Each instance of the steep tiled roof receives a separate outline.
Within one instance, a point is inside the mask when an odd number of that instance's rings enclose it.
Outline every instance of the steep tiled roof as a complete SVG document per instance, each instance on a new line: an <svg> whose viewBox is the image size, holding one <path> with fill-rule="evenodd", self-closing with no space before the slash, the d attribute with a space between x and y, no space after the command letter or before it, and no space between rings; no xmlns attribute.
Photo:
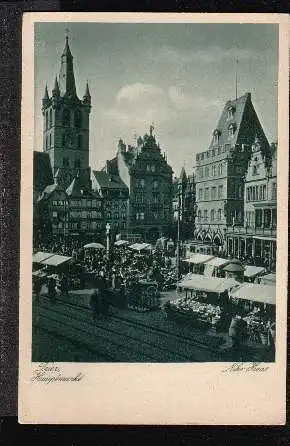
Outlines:
<svg viewBox="0 0 290 446"><path fill-rule="evenodd" d="M42 191L45 187L54 183L53 175L49 155L43 152L34 151L33 156L33 166L34 176L33 180L34 184L34 189L37 191Z"/></svg>
<svg viewBox="0 0 290 446"><path fill-rule="evenodd" d="M103 171L93 171L93 176L94 174L95 178L99 184L101 189L127 189L127 187L118 175L112 175L102 170Z"/></svg>
<svg viewBox="0 0 290 446"><path fill-rule="evenodd" d="M222 146L229 143L232 145L236 144L238 137L241 124L247 102L251 102L251 97L250 93L246 93L246 94L234 100L227 101L215 130L219 132L219 138L218 145ZM229 127L231 124L235 126L234 136L229 139ZM228 118L228 110L231 106L233 110L233 118ZM216 145L214 142L214 137L212 137L210 148Z"/></svg>

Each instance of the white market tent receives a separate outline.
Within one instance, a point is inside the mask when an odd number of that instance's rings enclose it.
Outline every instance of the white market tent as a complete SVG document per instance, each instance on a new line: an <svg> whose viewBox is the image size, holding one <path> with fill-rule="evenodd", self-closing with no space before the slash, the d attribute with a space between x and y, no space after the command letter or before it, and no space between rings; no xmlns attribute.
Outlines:
<svg viewBox="0 0 290 446"><path fill-rule="evenodd" d="M247 300L262 303L276 305L276 287L272 285L266 285L247 283L245 283L238 288L230 292L230 297L238 299Z"/></svg>
<svg viewBox="0 0 290 446"><path fill-rule="evenodd" d="M89 243L84 246L84 249L105 249L105 245L104 247L101 243L96 243L92 242L94 243Z"/></svg>
<svg viewBox="0 0 290 446"><path fill-rule="evenodd" d="M55 254L51 253L50 253L39 251L33 255L32 261L35 263L42 263L42 261L48 258L53 256Z"/></svg>
<svg viewBox="0 0 290 446"><path fill-rule="evenodd" d="M198 290L208 292L221 293L234 287L238 285L237 281L231 278L230 279L211 277L207 277L202 275L196 274L192 274L190 279L184 281L179 283L179 287L186 289L194 290Z"/></svg>
<svg viewBox="0 0 290 446"><path fill-rule="evenodd" d="M198 253L194 253L190 258L183 260L186 262L194 264L201 264L205 263L210 260L214 258L214 256L212 255L207 255Z"/></svg>
<svg viewBox="0 0 290 446"><path fill-rule="evenodd" d="M129 242L125 240L121 240L121 239L119 240L114 243L116 247L117 246L120 247L120 246L124 246L129 244Z"/></svg>
<svg viewBox="0 0 290 446"><path fill-rule="evenodd" d="M137 251L140 251L144 249L151 249L151 245L147 243L136 243L134 244L129 246L129 248Z"/></svg>
<svg viewBox="0 0 290 446"><path fill-rule="evenodd" d="M248 277L249 278L254 277L265 272L266 272L265 268L261 267L259 267L251 265L245 265L244 276Z"/></svg>
<svg viewBox="0 0 290 446"><path fill-rule="evenodd" d="M52 256L48 258L43 260L41 263L47 265L54 266L58 266L67 262L72 259L70 258L72 257L57 255L52 255Z"/></svg>
<svg viewBox="0 0 290 446"><path fill-rule="evenodd" d="M276 283L276 274L272 273L268 274L261 276L260 280L260 284L271 285L275 285Z"/></svg>
<svg viewBox="0 0 290 446"><path fill-rule="evenodd" d="M206 265L210 265L210 266L218 268L223 266L231 262L229 261L231 260L218 257L215 257L210 259L205 262Z"/></svg>

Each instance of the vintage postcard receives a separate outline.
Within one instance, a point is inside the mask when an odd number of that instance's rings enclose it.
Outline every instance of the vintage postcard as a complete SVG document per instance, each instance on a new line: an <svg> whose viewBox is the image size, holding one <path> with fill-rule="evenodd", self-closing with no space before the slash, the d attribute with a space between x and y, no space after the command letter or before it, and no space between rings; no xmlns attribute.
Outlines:
<svg viewBox="0 0 290 446"><path fill-rule="evenodd" d="M288 213L288 87L289 17L285 15L189 14L140 14L26 13L23 20L21 223L19 418L20 423L62 424L233 425L276 425L285 423L285 410Z"/></svg>

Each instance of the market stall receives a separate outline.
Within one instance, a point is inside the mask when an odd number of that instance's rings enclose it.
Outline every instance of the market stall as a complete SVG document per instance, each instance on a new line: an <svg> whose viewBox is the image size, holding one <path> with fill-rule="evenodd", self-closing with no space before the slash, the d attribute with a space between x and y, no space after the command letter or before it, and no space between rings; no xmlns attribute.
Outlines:
<svg viewBox="0 0 290 446"><path fill-rule="evenodd" d="M253 265L245 265L244 270L244 278L245 282L254 282L255 279L260 276L266 273L266 269L262 267L258 267Z"/></svg>
<svg viewBox="0 0 290 446"><path fill-rule="evenodd" d="M240 282L243 282L244 278L244 267L239 259L229 259L228 263L223 267L223 271L225 272L225 277L228 278L232 278Z"/></svg>
<svg viewBox="0 0 290 446"><path fill-rule="evenodd" d="M185 290L185 296L182 297L174 301L168 302L164 308L168 318L185 322L198 326L209 327L215 327L219 324L224 311L224 293L229 290L239 285L234 279L228 279L212 277L207 277L193 273L190 278L179 283L179 288Z"/></svg>
<svg viewBox="0 0 290 446"><path fill-rule="evenodd" d="M230 260L218 257L215 257L208 260L204 263L204 275L208 277L214 276L215 277L223 277L226 275L225 274L222 268L228 264L229 264Z"/></svg>
<svg viewBox="0 0 290 446"><path fill-rule="evenodd" d="M119 240L118 240L113 244L117 247L125 247L129 245L129 242L127 240L123 240L121 239Z"/></svg>
<svg viewBox="0 0 290 446"><path fill-rule="evenodd" d="M234 312L241 314L248 325L248 332L250 342L263 343L267 343L267 338L269 334L269 328L275 324L276 287L272 285L266 285L249 283L245 283L230 292L230 296L233 306L237 310Z"/></svg>
<svg viewBox="0 0 290 446"><path fill-rule="evenodd" d="M272 273L268 274L266 274L262 276L257 279L257 283L263 284L266 285L275 285L276 283L276 274Z"/></svg>
<svg viewBox="0 0 290 446"><path fill-rule="evenodd" d="M214 258L214 256L213 255L209 255L197 253L196 254L192 254L189 258L183 260L183 262L187 263L189 267L189 270L195 273L199 274L203 274L205 267L205 263Z"/></svg>
<svg viewBox="0 0 290 446"><path fill-rule="evenodd" d="M132 284L127 288L128 304L128 308L133 309L140 311L146 311L159 308L159 295L157 283L154 281L143 279L141 279Z"/></svg>
<svg viewBox="0 0 290 446"><path fill-rule="evenodd" d="M92 242L94 243L89 243L85 245L84 244L84 249L91 249L100 250L104 250L106 249L105 246L104 246L100 243Z"/></svg>

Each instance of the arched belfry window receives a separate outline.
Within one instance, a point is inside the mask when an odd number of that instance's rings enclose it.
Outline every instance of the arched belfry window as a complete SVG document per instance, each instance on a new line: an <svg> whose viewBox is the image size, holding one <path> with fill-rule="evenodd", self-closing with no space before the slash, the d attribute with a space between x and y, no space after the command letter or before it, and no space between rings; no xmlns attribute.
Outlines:
<svg viewBox="0 0 290 446"><path fill-rule="evenodd" d="M80 110L76 110L74 116L74 126L78 128L81 128L82 126L82 114Z"/></svg>
<svg viewBox="0 0 290 446"><path fill-rule="evenodd" d="M52 120L52 110L50 110L49 115L49 125L51 128L53 123Z"/></svg>
<svg viewBox="0 0 290 446"><path fill-rule="evenodd" d="M47 130L49 125L48 121L49 117L48 118L49 114L48 116L48 111L46 111L45 118L45 127Z"/></svg>
<svg viewBox="0 0 290 446"><path fill-rule="evenodd" d="M66 127L69 127L70 125L70 111L68 109L64 109L63 111L62 118L62 125Z"/></svg>

